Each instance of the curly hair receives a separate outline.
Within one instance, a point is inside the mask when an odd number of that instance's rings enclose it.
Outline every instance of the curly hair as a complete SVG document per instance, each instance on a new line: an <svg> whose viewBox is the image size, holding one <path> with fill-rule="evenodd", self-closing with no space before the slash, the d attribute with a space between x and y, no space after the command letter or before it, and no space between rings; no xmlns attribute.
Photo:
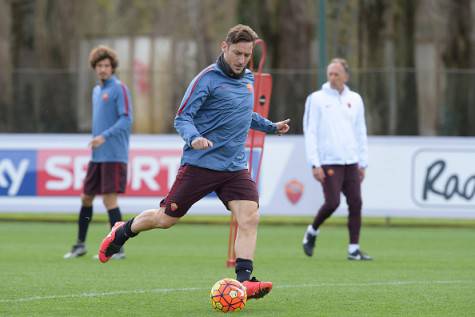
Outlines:
<svg viewBox="0 0 475 317"><path fill-rule="evenodd" d="M105 59L109 59L110 60L113 71L114 73L116 68L117 68L119 64L117 54L114 50L104 45L100 45L96 47L90 52L89 59L90 66L91 66L94 70L97 63Z"/></svg>
<svg viewBox="0 0 475 317"><path fill-rule="evenodd" d="M235 44L241 42L253 42L257 39L259 38L256 32L250 27L246 25L238 24L230 29L226 37L225 42L229 44Z"/></svg>

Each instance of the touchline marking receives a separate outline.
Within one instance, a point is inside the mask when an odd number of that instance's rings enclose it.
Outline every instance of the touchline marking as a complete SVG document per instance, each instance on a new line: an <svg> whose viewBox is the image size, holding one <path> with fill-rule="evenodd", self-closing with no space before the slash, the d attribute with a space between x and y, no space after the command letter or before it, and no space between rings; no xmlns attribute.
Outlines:
<svg viewBox="0 0 475 317"><path fill-rule="evenodd" d="M185 292L201 291L208 290L208 288L157 288L153 289L144 289L128 290L105 292L89 292L76 294L62 295L36 296L11 299L1 299L0 303L26 302L56 299L75 298L100 297L119 295L154 293L162 293ZM274 289L287 288L305 288L328 287L340 287L355 286L359 287L370 286L392 286L415 285L421 285L425 284L429 285L460 284L475 284L475 281L465 280L446 280L448 281L441 280L439 281L387 281L377 282L355 283L320 283L310 284L288 285L279 285L274 287Z"/></svg>

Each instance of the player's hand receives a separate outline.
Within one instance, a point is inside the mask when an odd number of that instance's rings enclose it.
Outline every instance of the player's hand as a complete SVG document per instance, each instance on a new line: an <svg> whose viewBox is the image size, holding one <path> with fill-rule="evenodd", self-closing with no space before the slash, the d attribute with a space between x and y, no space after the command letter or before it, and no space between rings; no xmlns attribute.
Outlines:
<svg viewBox="0 0 475 317"><path fill-rule="evenodd" d="M93 149L97 148L103 144L104 142L105 144L105 140L104 136L100 135L95 137L89 142L88 146Z"/></svg>
<svg viewBox="0 0 475 317"><path fill-rule="evenodd" d="M196 137L191 143L191 147L196 150L200 150L205 149L212 147L213 147L213 143L209 140L203 137Z"/></svg>
<svg viewBox="0 0 475 317"><path fill-rule="evenodd" d="M312 167L312 172L315 179L321 183L323 183L325 179L325 173L323 169L324 168L318 167L314 167L313 169Z"/></svg>
<svg viewBox="0 0 475 317"><path fill-rule="evenodd" d="M365 177L365 169L363 168L359 168L359 172L360 182L364 182L363 181Z"/></svg>
<svg viewBox="0 0 475 317"><path fill-rule="evenodd" d="M290 127L289 125L290 119L286 119L286 120L278 122L276 122L277 132L278 135L281 135L286 133L289 131Z"/></svg>

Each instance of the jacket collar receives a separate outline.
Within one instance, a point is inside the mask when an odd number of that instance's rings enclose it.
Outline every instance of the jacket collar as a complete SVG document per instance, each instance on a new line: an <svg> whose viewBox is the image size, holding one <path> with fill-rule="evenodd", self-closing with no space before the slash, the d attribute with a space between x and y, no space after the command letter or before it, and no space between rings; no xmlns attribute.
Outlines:
<svg viewBox="0 0 475 317"><path fill-rule="evenodd" d="M326 83L322 85L322 90L328 93L335 94L339 95L339 94L338 90L334 89L331 87L329 82L326 82ZM341 94L342 95L343 95L349 92L350 90L348 86L346 85L344 85L344 88Z"/></svg>
<svg viewBox="0 0 475 317"><path fill-rule="evenodd" d="M114 75L110 76L105 82L104 80L103 86L106 86L110 84L111 83L115 82L117 79L118 78ZM99 80L97 80L97 83L100 85L103 83Z"/></svg>
<svg viewBox="0 0 475 317"><path fill-rule="evenodd" d="M245 67L242 72L239 74L234 73L234 72L224 58L224 54L222 53L221 53L216 62L217 65L221 70L223 72L228 76L235 79L241 79L245 75L246 69Z"/></svg>

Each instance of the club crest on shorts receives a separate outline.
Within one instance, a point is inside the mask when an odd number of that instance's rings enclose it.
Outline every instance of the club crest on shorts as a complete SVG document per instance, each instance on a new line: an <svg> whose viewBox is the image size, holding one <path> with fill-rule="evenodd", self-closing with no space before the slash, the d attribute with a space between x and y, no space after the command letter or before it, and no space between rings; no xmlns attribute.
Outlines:
<svg viewBox="0 0 475 317"><path fill-rule="evenodd" d="M292 179L286 183L285 188L286 195L289 201L294 205L299 202L303 193L304 189L304 185L299 181L295 179Z"/></svg>
<svg viewBox="0 0 475 317"><path fill-rule="evenodd" d="M333 176L335 172L333 169L328 169L327 174L329 176Z"/></svg>

